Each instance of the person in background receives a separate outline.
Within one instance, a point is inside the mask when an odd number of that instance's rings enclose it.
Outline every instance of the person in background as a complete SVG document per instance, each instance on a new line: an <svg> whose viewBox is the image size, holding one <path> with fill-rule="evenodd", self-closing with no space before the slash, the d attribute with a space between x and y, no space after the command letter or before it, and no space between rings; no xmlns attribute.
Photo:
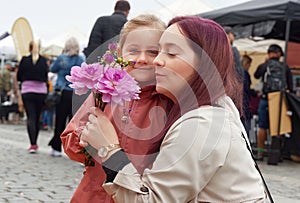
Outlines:
<svg viewBox="0 0 300 203"><path fill-rule="evenodd" d="M38 149L37 139L39 134L40 126L40 118L42 110L47 93L48 70L47 59L39 54L40 48L40 43L37 41L31 41L29 47L30 55L22 57L19 65L19 69L17 73L17 80L21 82L21 95L27 118L27 130L30 140L31 145L29 149L29 153L36 153Z"/></svg>
<svg viewBox="0 0 300 203"><path fill-rule="evenodd" d="M5 106L5 102L9 102L10 101L10 97L12 90L12 80L11 71L13 71L13 68L11 62L6 62L4 65L4 69L3 67L0 71L0 117L1 123L7 123L9 118L9 114Z"/></svg>
<svg viewBox="0 0 300 203"><path fill-rule="evenodd" d="M300 77L296 78L295 85L295 89L294 87L296 95L299 97L300 97L300 78L298 78Z"/></svg>
<svg viewBox="0 0 300 203"><path fill-rule="evenodd" d="M12 88L11 77L11 72L13 68L12 69L12 64L10 62L6 62L4 65L4 69L3 67L0 71L0 102L2 103L8 100L8 93L11 89Z"/></svg>
<svg viewBox="0 0 300 203"><path fill-rule="evenodd" d="M17 90L18 100L18 109L19 117L19 121L22 122L27 120L27 118L23 102L21 95L21 84L17 79L17 75L19 68L19 63L16 63L15 66L15 74L16 88L18 91ZM48 66L49 68L49 65Z"/></svg>
<svg viewBox="0 0 300 203"><path fill-rule="evenodd" d="M43 130L47 130L52 131L53 127L53 123L54 107L46 107L43 112L42 121L42 126ZM52 92L54 91L54 87L56 83L57 75L57 74L50 72L48 74L48 92ZM50 63L49 65L51 65Z"/></svg>
<svg viewBox="0 0 300 203"><path fill-rule="evenodd" d="M244 71L243 67L241 63L240 55L238 50L237 47L233 46L233 43L235 39L235 34L232 28L228 26L225 26L224 29L227 35L228 40L232 47L232 51L235 65L236 71L237 76L240 83L243 83Z"/></svg>
<svg viewBox="0 0 300 203"><path fill-rule="evenodd" d="M60 135L64 131L67 122L71 120L73 115L72 110L72 102L73 88L69 87L70 83L66 80L65 76L70 74L71 68L74 66L80 66L84 61L83 57L79 56L79 49L80 51L79 43L76 38L72 37L65 41L65 45L62 54L58 56L56 60L51 64L50 68L50 72L57 74L57 77L54 89L57 91L62 91L61 99L59 103L55 107L55 119L54 134L49 143L51 147L50 155L56 157L60 157L62 149Z"/></svg>
<svg viewBox="0 0 300 203"><path fill-rule="evenodd" d="M269 121L268 104L268 100L267 96L268 92L266 84L264 83L263 85L262 92L259 104L258 115L258 123L259 127L257 137L257 144L258 152L256 158L256 160L261 161L263 161L264 149L265 142L267 138L267 131L269 128ZM268 52L268 56L265 62L259 65L256 70L254 74L255 79L260 79L264 81L265 74L267 70L268 65L270 61L279 61L280 59L284 54L281 47L280 46L276 44L271 44L273 45L270 45L267 52ZM285 68L286 74L285 72L286 80L286 87L283 87L289 89L292 93L293 89L292 76L289 67L286 66ZM270 162L270 158L267 164L276 165L279 160L279 157L278 160L273 162L274 161ZM272 142L275 143L275 137L274 140L272 138Z"/></svg>
<svg viewBox="0 0 300 203"><path fill-rule="evenodd" d="M19 124L20 115L19 108L19 99L20 95L18 82L17 79L18 64L16 62L12 67L11 72L10 70L11 78L12 88L8 94L10 98L10 100L9 100L11 105L8 108L8 114L12 114L10 115L9 115L11 120L8 123Z"/></svg>
<svg viewBox="0 0 300 203"><path fill-rule="evenodd" d="M252 84L250 75L248 71L251 65L252 59L251 57L247 55L243 55L241 61L242 65L244 69L244 83L243 87L244 91L243 96L243 113L244 111L242 118L243 123L248 136L249 138L249 132L251 128L251 121L252 115L250 109L250 101L251 97L255 97L256 96L256 92L252 89L251 88L251 84Z"/></svg>
<svg viewBox="0 0 300 203"><path fill-rule="evenodd" d="M146 168L143 174L139 175L136 168L118 143L117 134L112 124L104 113L93 107L89 116L89 122L81 135L82 144L88 143L98 150L98 157L107 176L103 184L104 189L112 196L115 202L154 202L266 202L266 197L262 179L256 168L249 149L247 149L248 140L240 117L239 110L242 111L242 88L236 77L231 48L223 28L212 20L204 19L198 16L186 16L182 17L176 17L170 21L168 27L159 40L160 52L154 60L156 79L156 91L170 98L174 104L169 114L165 129L166 134L161 144L159 152L151 168Z"/></svg>
<svg viewBox="0 0 300 203"><path fill-rule="evenodd" d="M118 0L115 5L113 14L109 16L103 16L98 18L94 25L90 35L88 45L83 51L86 57L87 58L95 49L108 40L109 40L120 33L120 31L123 26L127 21L127 17L129 13L130 9L130 5L128 1L124 0Z"/></svg>
<svg viewBox="0 0 300 203"><path fill-rule="evenodd" d="M125 151L138 169L141 174L145 168L151 165L159 149L163 135L159 129L162 129L166 119L164 113L171 102L162 95L157 94L155 90L155 79L153 61L159 51L158 41L166 26L161 20L154 16L148 15L140 15L128 21L122 30L120 36L120 41L118 45L122 56L125 61L133 60L137 63L132 67L126 67L129 74L134 77L141 87L140 99L127 102L124 106L120 105L112 107L108 104L105 108L105 114L109 116L117 130L119 140ZM71 202L78 202L85 203L101 202L105 203L112 202L111 196L107 194L101 186L106 176L99 162L94 159L95 166L86 166L84 175L73 196ZM91 94L75 115L64 131L61 136L62 141L66 154L73 160L84 163L85 158L83 154L78 153L82 148L79 144L81 131L87 124L89 110L94 104L93 96Z"/></svg>

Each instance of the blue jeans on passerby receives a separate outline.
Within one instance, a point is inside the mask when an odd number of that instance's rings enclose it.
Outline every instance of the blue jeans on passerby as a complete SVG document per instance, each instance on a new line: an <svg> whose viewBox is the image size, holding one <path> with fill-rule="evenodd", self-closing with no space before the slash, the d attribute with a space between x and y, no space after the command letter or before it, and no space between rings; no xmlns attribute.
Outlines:
<svg viewBox="0 0 300 203"><path fill-rule="evenodd" d="M258 124L260 128L268 129L269 128L269 124L268 107L268 100L263 98L261 98L260 101L258 111Z"/></svg>
<svg viewBox="0 0 300 203"><path fill-rule="evenodd" d="M47 109L43 111L42 123L44 127L45 125L49 128L52 129L53 127L53 117L54 109L52 108L48 109Z"/></svg>

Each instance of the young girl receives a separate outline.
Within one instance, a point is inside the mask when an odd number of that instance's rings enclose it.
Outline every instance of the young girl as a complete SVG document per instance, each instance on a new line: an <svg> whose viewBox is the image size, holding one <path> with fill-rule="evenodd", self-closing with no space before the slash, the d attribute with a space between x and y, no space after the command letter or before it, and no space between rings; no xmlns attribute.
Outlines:
<svg viewBox="0 0 300 203"><path fill-rule="evenodd" d="M92 108L92 113L89 117L89 124L82 132L81 139L90 144L99 151L99 157L103 160L102 166L108 176L103 186L107 192L113 196L115 202L129 203L140 202L162 203L205 202L265 202L264 186L247 146L248 142L244 128L240 120L240 116L242 88L239 84L235 72L231 48L223 28L214 22L197 16L175 17L160 39L160 52L154 61L156 68L156 90L174 101L174 107L170 110L166 127L167 132L161 144L160 151L153 164L152 168L145 169L143 175L138 174L136 168L120 147L103 156L102 149L112 144L118 144L113 127L106 116L97 109Z"/></svg>
<svg viewBox="0 0 300 203"><path fill-rule="evenodd" d="M153 15L141 15L127 22L121 32L119 45L121 54L125 61L132 60L136 61L136 65L127 68L128 72L138 81L141 88L140 99L125 104L125 106L114 106L112 109L108 104L105 109L105 114L109 117L117 132L118 136L118 141L124 150L135 165L141 174L146 167L150 167L159 149L160 144L164 134L160 132L164 127L166 116L166 111L169 101L162 95L158 95L155 90L155 69L153 65L153 59L157 56L159 48L158 43L161 35L165 28L164 23ZM95 159L95 166L87 166L82 179L70 202L78 202L82 203L87 202L113 202L110 196L104 190L101 186L105 180L106 176L101 166ZM61 136L62 141L66 154L72 159L84 163L85 158L82 154L78 153L82 148L79 144L80 133L87 123L88 112L90 111L90 107L94 106L94 101L91 94L75 115ZM146 136L151 135L152 137Z"/></svg>

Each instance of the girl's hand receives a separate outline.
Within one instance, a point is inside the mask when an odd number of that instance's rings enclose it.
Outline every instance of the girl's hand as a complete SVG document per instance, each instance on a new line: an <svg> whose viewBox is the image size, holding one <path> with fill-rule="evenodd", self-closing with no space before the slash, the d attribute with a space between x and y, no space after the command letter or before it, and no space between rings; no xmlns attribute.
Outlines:
<svg viewBox="0 0 300 203"><path fill-rule="evenodd" d="M88 120L89 120L86 126L83 130L81 134L81 137L80 142L84 144L88 143L93 147L98 150L101 146L106 146L110 144L119 144L118 138L115 130L114 127L110 121L103 112L99 109L95 107L92 107L91 110Z"/></svg>
<svg viewBox="0 0 300 203"><path fill-rule="evenodd" d="M79 141L80 139L79 144L81 147L87 147L88 146L88 142L87 142L83 139L82 138L81 134L82 136L82 132L79 137ZM87 122L87 124L88 124L88 123Z"/></svg>

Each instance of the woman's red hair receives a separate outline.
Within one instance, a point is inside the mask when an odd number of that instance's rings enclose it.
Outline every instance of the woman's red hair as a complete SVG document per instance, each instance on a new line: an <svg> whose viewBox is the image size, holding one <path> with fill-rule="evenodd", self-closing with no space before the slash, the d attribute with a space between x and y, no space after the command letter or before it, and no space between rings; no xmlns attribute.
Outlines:
<svg viewBox="0 0 300 203"><path fill-rule="evenodd" d="M173 106L168 115L168 119L164 131L165 134L170 126L180 117L185 113L204 105L214 105L220 97L227 95L231 98L240 112L242 112L242 91L243 85L239 82L235 68L233 59L232 48L227 38L227 36L224 30L220 25L213 21L196 16L184 16L182 17L175 17L169 22L168 27L174 24L176 24L182 33L189 41L193 50L199 55L199 62L196 68L194 67L196 73L194 77L191 81L188 81L189 85L182 93L179 98L176 98L178 102Z"/></svg>
<svg viewBox="0 0 300 203"><path fill-rule="evenodd" d="M224 95L224 93L232 99L241 113L242 105L242 85L238 80L234 63L231 44L228 41L227 36L223 28L214 21L196 16L184 16L182 17L176 17L171 20L168 25L169 26L176 23L183 35L193 42L192 47L196 47L195 49L199 55L200 62L198 67L194 67L198 74L190 84L198 101L198 106L209 104L212 105L219 97Z"/></svg>

